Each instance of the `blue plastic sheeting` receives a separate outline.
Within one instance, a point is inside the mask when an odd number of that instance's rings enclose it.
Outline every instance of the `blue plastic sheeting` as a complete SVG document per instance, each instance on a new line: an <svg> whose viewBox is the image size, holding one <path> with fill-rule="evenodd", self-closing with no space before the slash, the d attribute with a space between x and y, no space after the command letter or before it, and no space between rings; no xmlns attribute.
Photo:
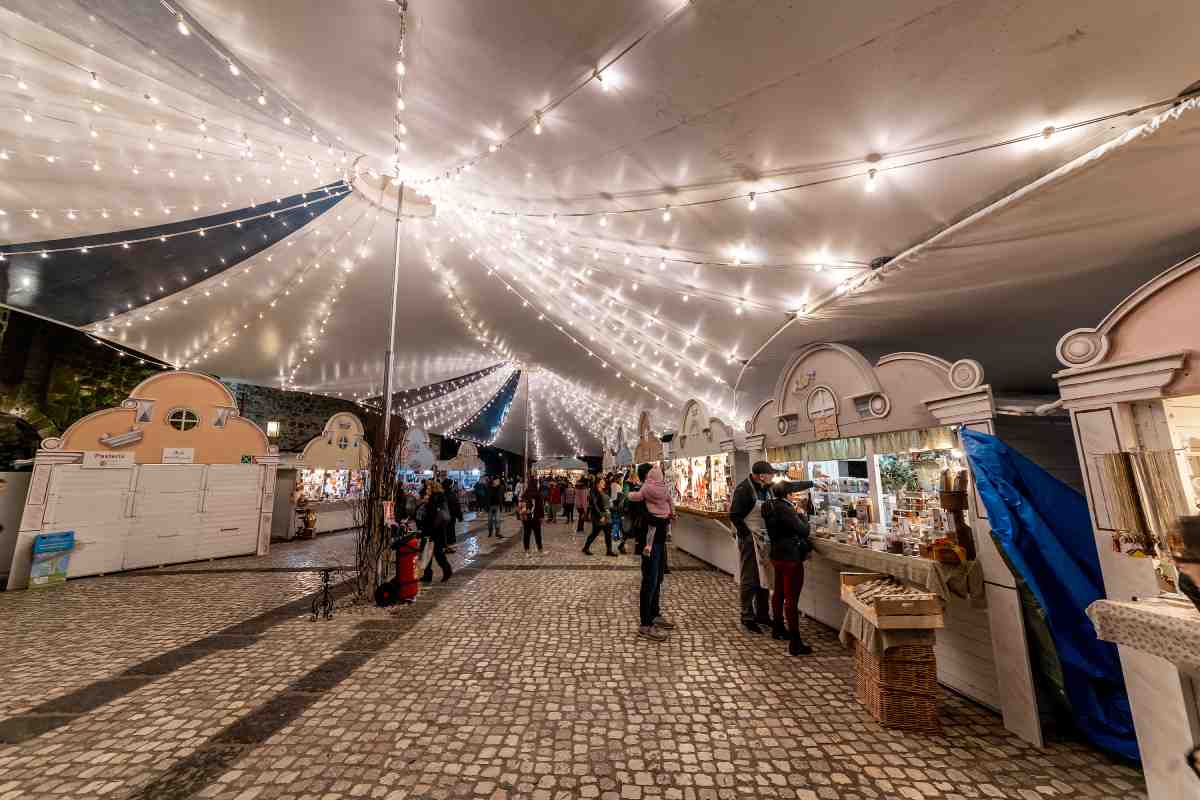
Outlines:
<svg viewBox="0 0 1200 800"><path fill-rule="evenodd" d="M1094 601L1104 597L1103 580L1086 498L993 436L963 428L961 436L996 541L1008 563L1044 613L1062 668L1065 692L1080 731L1096 746L1130 759L1138 759L1138 747L1116 646L1098 639L1085 610Z"/></svg>

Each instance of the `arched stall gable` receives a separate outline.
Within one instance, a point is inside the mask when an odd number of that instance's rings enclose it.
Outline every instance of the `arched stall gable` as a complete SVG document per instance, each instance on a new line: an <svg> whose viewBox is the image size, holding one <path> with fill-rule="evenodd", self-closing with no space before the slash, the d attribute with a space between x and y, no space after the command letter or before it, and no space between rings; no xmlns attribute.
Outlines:
<svg viewBox="0 0 1200 800"><path fill-rule="evenodd" d="M223 384L204 374L175 370L154 375L138 385L120 407L98 411L71 425L61 437L47 438L36 455L7 586L22 589L27 583L33 538L42 533L74 531L76 545L69 562L68 578L198 559L268 552L278 455L261 428L240 416L233 397Z"/></svg>
<svg viewBox="0 0 1200 800"><path fill-rule="evenodd" d="M355 501L366 493L372 451L366 439L365 427L360 418L349 412L337 412L328 419L321 434L308 442L295 462L296 472L292 496L308 511L316 512L314 534L351 528L356 525ZM296 505L290 505L287 511L287 519L280 522L290 523Z"/></svg>
<svg viewBox="0 0 1200 800"><path fill-rule="evenodd" d="M1200 254L1175 264L1134 291L1093 328L1079 328L1063 335L1055 351L1064 368L1056 374L1063 406L1070 412L1107 597L1088 609L1101 638L1118 644L1150 798L1155 799L1200 796L1200 782L1184 762L1185 744L1200 745L1200 647L1186 645L1178 630L1200 628L1200 614L1188 606L1155 604L1153 600L1164 588L1174 588L1180 570L1200 576L1200 566L1171 561L1165 539L1179 518L1200 514L1200 327L1195 320L1200 305ZM1200 541L1184 551L1200 552Z"/></svg>
<svg viewBox="0 0 1200 800"><path fill-rule="evenodd" d="M678 548L731 573L737 570L737 550L729 532L728 510L732 493L737 483L748 475L750 464L743 433L719 418L710 415L708 407L701 400L693 399L684 404L678 426L670 445L665 474L676 501L678 516L672 530L673 541Z"/></svg>
<svg viewBox="0 0 1200 800"><path fill-rule="evenodd" d="M966 469L956 432L961 425L1000 435L996 404L979 363L968 359L953 362L924 353L898 352L872 362L848 345L826 342L810 344L795 353L779 376L773 396L760 405L746 424L747 448L799 479L824 478L829 490L811 493L820 509L854 509L856 524L867 518L872 532L896 526L914 510L937 505L940 471ZM985 511L972 490L968 494L966 546L984 580L972 603L948 601L945 628L937 632L938 680L962 694L1002 712L1007 727L1029 741L1041 744L1041 731L1020 603L1013 577L991 539ZM840 598L840 572L881 569L880 562L904 576L923 560L908 556L867 552L853 543L821 538L808 570L801 602L807 615L839 628L846 612ZM893 463L910 464L920 477L919 491L886 488L884 478L895 483Z"/></svg>

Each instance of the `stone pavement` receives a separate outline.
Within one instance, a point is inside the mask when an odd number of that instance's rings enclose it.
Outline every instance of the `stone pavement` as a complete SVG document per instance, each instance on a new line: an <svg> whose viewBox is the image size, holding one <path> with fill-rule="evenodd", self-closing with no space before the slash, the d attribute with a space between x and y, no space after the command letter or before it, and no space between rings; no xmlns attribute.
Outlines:
<svg viewBox="0 0 1200 800"><path fill-rule="evenodd" d="M547 553L524 554L511 516L505 522L506 541L475 537L460 543L451 582L424 587L417 603L394 611L341 606L332 620L311 622L307 609L321 578L315 567L352 561L352 534L272 546L272 554L70 582L61 590L0 595L0 798L184 798L324 800L347 798L600 798L607 800L746 798L825 800L880 798L1083 798L1127 800L1145 797L1141 774L1073 741L1057 741L1040 752L1005 732L997 716L949 693L942 708L946 738L899 734L882 729L853 700L852 658L828 628L806 621L813 656L790 659L779 642L739 633L731 579L673 550L664 606L679 626L666 644L636 639L636 560L579 553L582 541L563 525L546 526Z"/></svg>

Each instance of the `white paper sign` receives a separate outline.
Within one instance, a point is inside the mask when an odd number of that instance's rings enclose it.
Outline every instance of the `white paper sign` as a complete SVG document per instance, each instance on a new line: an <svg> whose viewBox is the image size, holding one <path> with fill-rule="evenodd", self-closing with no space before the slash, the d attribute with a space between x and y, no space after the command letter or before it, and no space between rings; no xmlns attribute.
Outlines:
<svg viewBox="0 0 1200 800"><path fill-rule="evenodd" d="M136 465L134 453L130 452L84 451L80 468L89 469L133 469Z"/></svg>
<svg viewBox="0 0 1200 800"><path fill-rule="evenodd" d="M194 464L194 448L163 448L161 464Z"/></svg>

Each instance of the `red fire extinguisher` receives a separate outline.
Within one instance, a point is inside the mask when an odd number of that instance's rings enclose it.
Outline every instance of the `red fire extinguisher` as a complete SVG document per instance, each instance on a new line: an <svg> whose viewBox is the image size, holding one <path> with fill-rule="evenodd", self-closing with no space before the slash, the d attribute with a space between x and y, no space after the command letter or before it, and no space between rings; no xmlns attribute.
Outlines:
<svg viewBox="0 0 1200 800"><path fill-rule="evenodd" d="M398 587L398 603L411 603L418 594L419 584L418 563L421 547L420 537L413 531L402 528L398 533L399 539L396 549L397 574L395 580Z"/></svg>

